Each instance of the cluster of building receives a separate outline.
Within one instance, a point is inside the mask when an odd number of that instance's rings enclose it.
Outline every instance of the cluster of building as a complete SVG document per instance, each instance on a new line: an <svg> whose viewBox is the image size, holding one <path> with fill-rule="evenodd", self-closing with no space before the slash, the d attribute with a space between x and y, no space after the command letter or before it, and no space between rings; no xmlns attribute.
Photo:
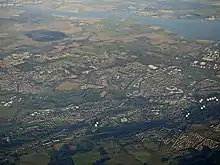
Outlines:
<svg viewBox="0 0 220 165"><path fill-rule="evenodd" d="M178 120L183 117L187 118L191 115L188 111L186 115L182 113L183 109L187 109L191 104L191 96L187 96L192 90L180 85L184 78L184 70L179 66L166 66L154 63L145 65L133 60L128 53L118 50L110 52L105 51L102 57L82 55L76 55L72 56L68 53L59 53L40 55L42 54L33 54L28 52L20 53L15 53L10 56L8 61L16 65L21 64L30 59L36 62L43 62L48 61L47 65L42 65L34 66L34 70L26 72L26 74L32 74L31 79L38 83L41 88L55 88L62 82L70 79L78 82L79 86L78 89L84 90L95 89L100 90L100 94L104 93L100 101L83 103L79 105L70 104L62 107L63 108L38 109L23 117L20 122L25 124L26 126L11 133L12 140L23 139L31 139L38 137L42 137L44 146L59 142L63 137L67 137L67 131L68 126L82 122L92 123L92 129L98 129L105 126L113 126L125 123L167 119L174 119ZM185 133L175 140L178 130L163 128L146 131L136 135L140 140L156 139L166 145L171 145L176 149L180 149L192 146L197 147L201 145L208 145L211 147L215 146L217 142L203 137L197 133ZM204 59L203 61L194 61L191 66L202 68L209 68L218 69L218 65L211 60ZM199 100L201 110L206 109L206 102L220 101L217 95ZM115 92L121 91L124 94L122 99L108 99L108 96ZM8 100L1 103L6 107L11 106L16 97L13 97ZM215 59L219 56L217 52L212 53L207 49L211 58ZM28 145L32 148L41 145L36 141ZM79 136L85 133L82 131L74 136ZM53 136L58 138L48 138L48 136ZM28 87L33 89L34 85ZM73 135L70 131L68 135ZM77 41L82 42L85 40Z"/></svg>
<svg viewBox="0 0 220 165"><path fill-rule="evenodd" d="M200 104L200 109L203 110L207 109L206 106L212 104L213 105L218 104L219 100L218 96L211 96L213 97L204 98L203 100L203 98L198 101Z"/></svg>
<svg viewBox="0 0 220 165"><path fill-rule="evenodd" d="M0 3L0 8L5 8L18 7L22 5L23 4L11 2L6 2L4 3Z"/></svg>
<svg viewBox="0 0 220 165"><path fill-rule="evenodd" d="M181 132L181 131L173 129L161 128L155 128L153 129L147 130L147 131L136 134L136 137L143 142L145 142L154 141L154 142L159 144L158 146L158 150L161 150L178 151L190 148L194 148L199 149L203 147L204 146L206 146L210 148L214 148L218 146L220 143L219 141L214 140L209 137L211 136L203 136L196 132L192 131Z"/></svg>
<svg viewBox="0 0 220 165"><path fill-rule="evenodd" d="M18 96L13 96L8 100L1 101L1 104L5 107L11 107L17 97ZM22 98L19 98L18 101L20 102Z"/></svg>
<svg viewBox="0 0 220 165"><path fill-rule="evenodd" d="M181 134L177 140L172 147L177 150L180 150L186 148L199 148L203 146L208 146L210 148L214 148L218 146L219 144L219 142L215 140L211 139L208 138L210 137L205 137L200 135L199 133L193 132L187 132L182 134Z"/></svg>
<svg viewBox="0 0 220 165"><path fill-rule="evenodd" d="M0 8L9 8L14 7L12 8L17 7L27 4L30 4L35 5L43 3L43 1L33 0L29 1L21 0L14 0L10 2L3 2L1 3L0 1Z"/></svg>
<svg viewBox="0 0 220 165"><path fill-rule="evenodd" d="M212 62L208 62L207 60L207 62L203 61L199 62L200 61L195 61L190 65L193 67L204 69L208 68L209 69L217 70L219 68L218 64Z"/></svg>
<svg viewBox="0 0 220 165"><path fill-rule="evenodd" d="M212 47L214 48L204 48L206 49L202 52L204 55L203 60L210 61L217 61L220 57L220 53L218 49L220 48L216 47L218 48Z"/></svg>

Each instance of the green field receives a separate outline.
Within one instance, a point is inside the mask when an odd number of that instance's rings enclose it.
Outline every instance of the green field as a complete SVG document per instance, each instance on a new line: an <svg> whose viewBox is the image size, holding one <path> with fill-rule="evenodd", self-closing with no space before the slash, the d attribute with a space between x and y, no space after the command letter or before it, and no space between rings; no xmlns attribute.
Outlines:
<svg viewBox="0 0 220 165"><path fill-rule="evenodd" d="M29 154L21 157L20 164L21 165L47 165L49 161L49 157L48 157L47 153L42 151L43 152L37 153Z"/></svg>
<svg viewBox="0 0 220 165"><path fill-rule="evenodd" d="M150 165L164 165L168 164L168 162L164 162L162 161L163 155L160 154L156 151L148 150L143 144L132 142L134 144L127 144L123 145L111 140L107 140L109 141L98 142L97 146L101 146L105 148L107 150L109 159L111 160L106 161L106 165L124 165L122 164L131 165L143 165L144 163ZM100 159L100 153L96 150L95 149L91 151L84 153L80 153L73 156L72 157L76 165L90 165L96 161Z"/></svg>
<svg viewBox="0 0 220 165"><path fill-rule="evenodd" d="M92 151L90 152L79 154L78 154L72 157L74 161L75 165L88 165L94 163L95 161L100 159L100 153L96 151Z"/></svg>

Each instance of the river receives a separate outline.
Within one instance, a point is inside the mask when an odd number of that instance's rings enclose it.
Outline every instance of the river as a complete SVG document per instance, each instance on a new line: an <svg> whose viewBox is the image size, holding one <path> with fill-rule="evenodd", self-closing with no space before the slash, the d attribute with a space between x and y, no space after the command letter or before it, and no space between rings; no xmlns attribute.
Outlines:
<svg viewBox="0 0 220 165"><path fill-rule="evenodd" d="M207 21L197 20L191 20L183 19L185 20L176 19L158 18L154 18L147 16L138 16L130 13L124 12L116 12L118 13L112 12L70 12L66 11L50 10L40 9L31 7L29 8L25 7L27 8L23 8L26 12L30 13L34 13L36 14L40 12L41 14L43 13L49 15L56 15L72 17L94 18L106 19L109 18L120 18L125 20L129 19L136 20L137 22L156 26L160 26L168 30L183 36L190 39L210 40L214 40L216 41L220 40L220 21L218 20L211 20Z"/></svg>
<svg viewBox="0 0 220 165"><path fill-rule="evenodd" d="M149 129L163 127L172 129L173 128L177 128L181 125L179 123L175 123L170 121L160 120L153 120L155 121L140 122L142 123L127 124L116 126L109 127L105 127L101 128L91 135L87 136L92 140L96 140L108 138L114 137L115 138L123 136L129 136L136 133L145 131Z"/></svg>

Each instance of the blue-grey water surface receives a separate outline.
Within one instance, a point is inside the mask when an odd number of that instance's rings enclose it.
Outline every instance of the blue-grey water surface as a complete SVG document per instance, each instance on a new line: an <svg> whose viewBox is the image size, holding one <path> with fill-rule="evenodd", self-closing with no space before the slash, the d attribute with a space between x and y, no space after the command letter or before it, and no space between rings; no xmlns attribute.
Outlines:
<svg viewBox="0 0 220 165"><path fill-rule="evenodd" d="M137 22L156 26L160 26L168 30L183 36L187 38L193 39L208 40L216 40L216 41L220 40L220 21L218 20L205 21L199 20L174 19L162 18L154 18L147 16L136 16L130 13L123 12L119 13L109 12L71 12L65 11L51 10L35 9L31 8L31 10L26 8L27 13L28 12L39 12L47 14L52 14L56 15L73 17L94 18L103 18L101 19L113 18L132 19L137 20Z"/></svg>

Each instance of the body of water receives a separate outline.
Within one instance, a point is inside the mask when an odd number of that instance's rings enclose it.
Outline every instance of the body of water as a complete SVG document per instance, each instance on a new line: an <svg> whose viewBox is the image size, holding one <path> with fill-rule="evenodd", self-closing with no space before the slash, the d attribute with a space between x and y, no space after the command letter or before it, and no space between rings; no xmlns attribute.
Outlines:
<svg viewBox="0 0 220 165"><path fill-rule="evenodd" d="M220 40L220 21L218 20L207 21L197 20L187 20L159 18L155 18L143 16L136 16L130 13L122 12L118 13L110 12L72 12L53 10L49 10L28 8L24 8L26 12L37 13L41 13L57 15L64 16L74 17L95 18L107 19L108 18L120 18L125 20L130 19L136 20L140 23L142 23L156 26L160 26L168 30L183 36L187 38L193 39L210 40L216 40L216 41Z"/></svg>
<svg viewBox="0 0 220 165"><path fill-rule="evenodd" d="M14 1L9 2L5 1L1 1L3 2L0 2L0 4L17 4L17 2L12 2Z"/></svg>
<svg viewBox="0 0 220 165"><path fill-rule="evenodd" d="M108 138L112 137L116 138L122 136L129 136L132 134L133 134L144 131L149 129L161 127L172 128L177 128L178 126L178 124L177 123L173 123L169 121L159 120L154 120L156 121L151 121L139 123L131 124L127 124L116 126L111 127L101 128L92 135L90 137L91 140L95 140Z"/></svg>

